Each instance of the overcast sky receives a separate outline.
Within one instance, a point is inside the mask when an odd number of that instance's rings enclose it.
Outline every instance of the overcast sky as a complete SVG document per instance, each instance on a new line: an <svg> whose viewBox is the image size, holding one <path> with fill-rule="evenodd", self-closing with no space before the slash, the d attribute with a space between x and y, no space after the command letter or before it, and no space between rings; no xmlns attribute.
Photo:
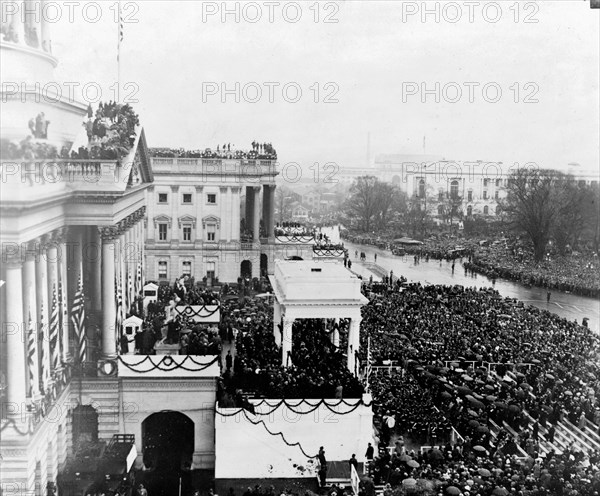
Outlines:
<svg viewBox="0 0 600 496"><path fill-rule="evenodd" d="M273 142L282 163L294 161L307 168L314 162L336 162L341 167L363 166L367 158L367 135L370 131L372 156L381 153L422 153L424 137L427 154L441 155L450 160L468 160L533 162L557 168L576 161L588 169L599 163L599 10L590 10L589 1L572 0L544 2L481 2L472 8L466 3L427 2L428 9L439 8L439 23L433 13L422 19L423 2L375 1L282 2L272 7L263 2L245 3L228 2L226 7L241 14L238 23L233 13L222 19L223 2L171 1L123 2L124 38L121 47L121 85L132 81L139 89L133 97L150 146L205 148L228 142L246 149L252 140ZM58 59L57 80L100 83L106 100L113 96L108 88L117 80L117 28L112 1L104 2L99 22L88 22L83 17L85 2L74 8L74 22L68 22L64 6L63 19L52 26L53 50ZM221 84L233 90L237 81L250 99L257 98L256 84L263 89L259 102L245 101L241 90L239 104L232 93L222 103ZM422 102L422 82L431 90L440 84L440 102L433 93ZM203 95L203 84L216 83L217 95ZM85 7L88 21L96 17L93 7ZM273 87L273 103L269 101L269 87L264 83L280 83ZM297 87L303 92L298 102L290 103L296 96ZM281 87L290 82L285 96ZM473 103L466 83L471 83ZM403 95L403 88L417 93Z"/></svg>

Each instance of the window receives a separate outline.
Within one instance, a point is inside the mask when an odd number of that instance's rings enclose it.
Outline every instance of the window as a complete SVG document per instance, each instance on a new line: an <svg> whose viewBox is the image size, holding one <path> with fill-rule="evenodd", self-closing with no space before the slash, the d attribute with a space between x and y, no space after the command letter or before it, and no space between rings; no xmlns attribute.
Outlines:
<svg viewBox="0 0 600 496"><path fill-rule="evenodd" d="M485 207L484 205L483 211L484 215L488 215L489 213L489 209L487 205Z"/></svg>
<svg viewBox="0 0 600 496"><path fill-rule="evenodd" d="M422 178L419 182L419 190L418 194L419 198L425 198L425 180L423 179Z"/></svg>
<svg viewBox="0 0 600 496"><path fill-rule="evenodd" d="M168 194L166 193L159 193L158 196L158 203L164 204L168 203Z"/></svg>
<svg viewBox="0 0 600 496"><path fill-rule="evenodd" d="M215 276L215 262L207 262L206 267L206 274L207 278L209 278L213 279Z"/></svg>
<svg viewBox="0 0 600 496"><path fill-rule="evenodd" d="M188 193L184 193L182 197L182 202L185 204L191 204L192 202L192 194Z"/></svg>
<svg viewBox="0 0 600 496"><path fill-rule="evenodd" d="M495 191L494 197L497 201L499 198L499 191Z"/></svg>
<svg viewBox="0 0 600 496"><path fill-rule="evenodd" d="M484 200L488 199L488 192L489 191L485 190L483 192L483 198Z"/></svg>
<svg viewBox="0 0 600 496"><path fill-rule="evenodd" d="M496 211L496 215L499 215L500 214L502 209L501 206L502 205L497 205L495 211Z"/></svg>
<svg viewBox="0 0 600 496"><path fill-rule="evenodd" d="M467 208L467 215L468 217L472 216L472 207L470 204Z"/></svg>
<svg viewBox="0 0 600 496"><path fill-rule="evenodd" d="M187 241L188 242L192 241L192 225L190 224L184 224L182 228L183 234L183 241Z"/></svg>
<svg viewBox="0 0 600 496"><path fill-rule="evenodd" d="M484 178L483 185L484 187L488 187L489 181L490 180L486 178L485 180Z"/></svg>
<svg viewBox="0 0 600 496"><path fill-rule="evenodd" d="M467 193L468 197L467 199L469 203L470 202L472 201L472 190L469 190Z"/></svg>
<svg viewBox="0 0 600 496"><path fill-rule="evenodd" d="M453 180L451 183L450 194L451 194L451 198L455 199L458 198L459 184L457 180Z"/></svg>
<svg viewBox="0 0 600 496"><path fill-rule="evenodd" d="M438 195L438 201L442 201L443 199L443 191L441 190L439 190Z"/></svg>
<svg viewBox="0 0 600 496"><path fill-rule="evenodd" d="M216 228L215 224L207 224L206 228L207 232L207 241L215 241L216 239Z"/></svg>
<svg viewBox="0 0 600 496"><path fill-rule="evenodd" d="M438 215L443 215L443 207L442 205L438 205L437 209L438 213Z"/></svg>
<svg viewBox="0 0 600 496"><path fill-rule="evenodd" d="M168 278L167 269L167 262L165 261L159 261L158 264L158 278L161 279L166 279Z"/></svg>
<svg viewBox="0 0 600 496"><path fill-rule="evenodd" d="M191 261L183 261L182 264L182 275L186 275L191 276Z"/></svg>
<svg viewBox="0 0 600 496"><path fill-rule="evenodd" d="M496 187L500 187L502 182L502 180L500 179L496 179L495 183Z"/></svg>
<svg viewBox="0 0 600 496"><path fill-rule="evenodd" d="M167 241L167 231L168 227L167 223L159 223L158 226L159 241Z"/></svg>
<svg viewBox="0 0 600 496"><path fill-rule="evenodd" d="M210 204L216 204L216 194L207 194L207 203Z"/></svg>

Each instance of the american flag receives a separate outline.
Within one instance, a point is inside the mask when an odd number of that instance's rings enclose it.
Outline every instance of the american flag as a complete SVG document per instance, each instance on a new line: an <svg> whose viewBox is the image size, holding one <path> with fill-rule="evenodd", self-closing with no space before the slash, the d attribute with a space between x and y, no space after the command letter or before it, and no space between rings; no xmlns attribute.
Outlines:
<svg viewBox="0 0 600 496"><path fill-rule="evenodd" d="M137 295L143 288L142 270L142 266L141 261L137 263L136 275L135 294Z"/></svg>
<svg viewBox="0 0 600 496"><path fill-rule="evenodd" d="M115 330L115 334L117 341L117 348L118 350L119 343L122 324L122 292L120 282L121 278L117 276L115 280L115 293L116 313Z"/></svg>
<svg viewBox="0 0 600 496"><path fill-rule="evenodd" d="M46 361L47 360L44 348L45 344L45 335L43 315L43 304L41 304L40 320L39 325L39 337L38 341L40 344L39 350L40 356L40 365L41 363L39 380L40 384L40 390L44 392L47 379L48 367Z"/></svg>
<svg viewBox="0 0 600 496"><path fill-rule="evenodd" d="M73 304L71 312L71 320L73 324L76 340L77 338L77 361L81 364L85 362L87 358L87 348L85 322L85 314L84 295L82 282L80 274L77 290L74 296Z"/></svg>
<svg viewBox="0 0 600 496"><path fill-rule="evenodd" d="M58 286L58 297L60 308L60 317L59 335L58 342L64 354L68 349L69 343L64 341L65 332L64 331L65 327L69 328L68 327L68 314L67 297L66 292L63 285L61 280Z"/></svg>
<svg viewBox="0 0 600 496"><path fill-rule="evenodd" d="M50 319L50 326L49 330L50 334L50 352L52 360L52 369L57 370L60 364L59 328L59 319L60 321L56 287L54 285L52 299L52 305Z"/></svg>
<svg viewBox="0 0 600 496"><path fill-rule="evenodd" d="M30 396L32 396L35 389L35 383L37 374L38 362L37 364L36 343L36 330L34 328L30 310L29 314L28 325L28 348L27 346L28 365L30 393Z"/></svg>

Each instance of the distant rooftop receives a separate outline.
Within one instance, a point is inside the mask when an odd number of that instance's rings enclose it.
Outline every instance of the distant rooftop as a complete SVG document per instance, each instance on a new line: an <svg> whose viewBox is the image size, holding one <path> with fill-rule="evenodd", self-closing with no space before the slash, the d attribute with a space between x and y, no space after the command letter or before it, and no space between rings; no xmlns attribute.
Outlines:
<svg viewBox="0 0 600 496"><path fill-rule="evenodd" d="M182 148L155 147L149 149L150 156L154 157L169 158L211 158L234 159L277 159L277 153L271 143L265 143L251 142L251 150L238 149L230 143L226 143L219 145L214 149L210 148L189 150Z"/></svg>

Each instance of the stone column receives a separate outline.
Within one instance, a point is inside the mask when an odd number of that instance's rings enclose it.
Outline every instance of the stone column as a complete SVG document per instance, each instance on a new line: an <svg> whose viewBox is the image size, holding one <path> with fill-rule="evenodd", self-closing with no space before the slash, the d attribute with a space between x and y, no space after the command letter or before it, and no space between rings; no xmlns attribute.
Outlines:
<svg viewBox="0 0 600 496"><path fill-rule="evenodd" d="M274 339L277 346L281 346L282 342L282 333L280 330L279 325L281 325L281 306L275 298L274 305L273 330Z"/></svg>
<svg viewBox="0 0 600 496"><path fill-rule="evenodd" d="M38 335L36 293L36 257L35 246L31 246L31 252L29 248L25 254L25 259L22 276L23 280L23 321L25 324L25 350L27 358L27 368L29 371L29 364L30 342L32 339L33 347L33 356L32 358L34 365L28 375L29 394L33 397L39 397L39 391ZM29 336L32 331L33 336Z"/></svg>
<svg viewBox="0 0 600 496"><path fill-rule="evenodd" d="M48 270L46 247L48 237L44 236L38 240L39 246L38 256L36 262L36 299L38 331L38 351L41 357L40 363L44 373L40 375L40 382L43 386L42 389L45 390L48 384L50 366L49 353L50 355L48 328L49 328L49 317L48 280Z"/></svg>
<svg viewBox="0 0 600 496"><path fill-rule="evenodd" d="M266 237L269 237L269 230L268 232L269 224L268 213L270 197L270 192L269 194L270 186L268 185L263 185L263 189L262 214L262 218L264 229L265 229Z"/></svg>
<svg viewBox="0 0 600 496"><path fill-rule="evenodd" d="M25 25L23 21L23 16L24 2L21 0L17 0L19 1L13 2L18 12L12 14L11 18L9 22L9 30L13 37L10 41L14 42L21 45L25 45Z"/></svg>
<svg viewBox="0 0 600 496"><path fill-rule="evenodd" d="M58 290L59 278L59 260L64 255L60 251L60 233L57 231L53 231L51 240L47 245L46 249L48 269L48 299L49 309L48 307L49 320L46 324L48 328L49 362L53 374L60 366L55 366L55 354L60 352L60 335L57 340L56 345L53 349L50 322L54 309L54 299L56 295L57 312L60 312L60 306Z"/></svg>
<svg viewBox="0 0 600 496"><path fill-rule="evenodd" d="M5 261L6 282L4 292L6 296L6 321L3 326L3 338L6 348L6 357L7 403L12 404L11 409L22 414L25 405L26 393L26 367L25 362L24 339L26 325L23 321L23 307L22 264L20 254L12 257L2 254Z"/></svg>
<svg viewBox="0 0 600 496"><path fill-rule="evenodd" d="M255 201L254 186L246 186L245 213L245 226L247 230L252 230L254 223L254 205Z"/></svg>
<svg viewBox="0 0 600 496"><path fill-rule="evenodd" d="M179 227L178 219L179 191L179 186L171 186L171 214L172 218L171 227L172 225L171 234L171 245L177 246L179 242Z"/></svg>
<svg viewBox="0 0 600 496"><path fill-rule="evenodd" d="M116 272L115 268L116 248L115 246L118 233L117 229L113 227L98 228L102 239L102 309L103 313L102 324L102 352L103 356L108 358L116 356L116 331L115 327L116 317L115 292L115 282Z"/></svg>
<svg viewBox="0 0 600 496"><path fill-rule="evenodd" d="M275 211L274 213L275 205L275 191L276 185L271 185L269 189L269 199L268 220L267 233L270 238L274 237L274 229Z"/></svg>
<svg viewBox="0 0 600 496"><path fill-rule="evenodd" d="M233 189L230 185L227 189L227 225L228 223L227 230L227 241L230 242L233 238L233 233L235 229L234 221L235 217L233 213L234 202L233 201Z"/></svg>
<svg viewBox="0 0 600 496"><path fill-rule="evenodd" d="M72 279L73 275L68 273L68 269L73 266L78 278L82 270L82 251L83 239L81 227L64 228L60 229L59 260L59 275L62 294L61 308L62 314L62 327L60 331L59 339L61 342L61 360L65 362L69 361L70 357L70 316L69 309L74 297L74 291L77 287L77 281L73 282ZM68 234L72 234L74 238L74 243L67 242Z"/></svg>
<svg viewBox="0 0 600 496"><path fill-rule="evenodd" d="M41 22L41 45L43 50L49 53L52 53L51 39L50 34L50 27L48 22L43 15L42 15ZM42 14L44 13L44 4L47 3L47 0L41 0L41 10Z"/></svg>
<svg viewBox="0 0 600 496"><path fill-rule="evenodd" d="M91 306L94 311L100 311L102 307L102 240L100 233L96 227L92 226L90 229L90 242L84 252L89 264L89 274L90 278L88 287L90 288L89 295L91 302Z"/></svg>
<svg viewBox="0 0 600 496"><path fill-rule="evenodd" d="M147 187L146 199L147 211L146 209L147 219L146 236L146 240L153 242L155 240L154 217L154 206L156 202L154 191L154 186Z"/></svg>
<svg viewBox="0 0 600 496"><path fill-rule="evenodd" d="M358 352L360 348L360 325L361 319L360 317L356 318L353 317L350 322L348 334L347 364L348 369L351 373L356 375L359 370L355 370L356 366L356 357Z"/></svg>
<svg viewBox="0 0 600 496"><path fill-rule="evenodd" d="M253 187L254 191L254 201L253 208L254 206L253 221L253 241L255 242L259 240L260 228L260 204L258 196L260 191L260 187Z"/></svg>
<svg viewBox="0 0 600 496"><path fill-rule="evenodd" d="M25 10L24 9L25 31L29 30L27 38L27 45L33 48L40 48L41 46L42 28L41 30L43 19L41 2L37 0L25 0L24 4Z"/></svg>
<svg viewBox="0 0 600 496"><path fill-rule="evenodd" d="M287 367L287 366L291 365L292 339L292 334L293 324L295 319L289 318L284 315L283 322L283 327L282 346L281 344L282 352L282 365Z"/></svg>
<svg viewBox="0 0 600 496"><path fill-rule="evenodd" d="M240 241L240 223L241 193L241 187L232 187L232 226L232 241Z"/></svg>

